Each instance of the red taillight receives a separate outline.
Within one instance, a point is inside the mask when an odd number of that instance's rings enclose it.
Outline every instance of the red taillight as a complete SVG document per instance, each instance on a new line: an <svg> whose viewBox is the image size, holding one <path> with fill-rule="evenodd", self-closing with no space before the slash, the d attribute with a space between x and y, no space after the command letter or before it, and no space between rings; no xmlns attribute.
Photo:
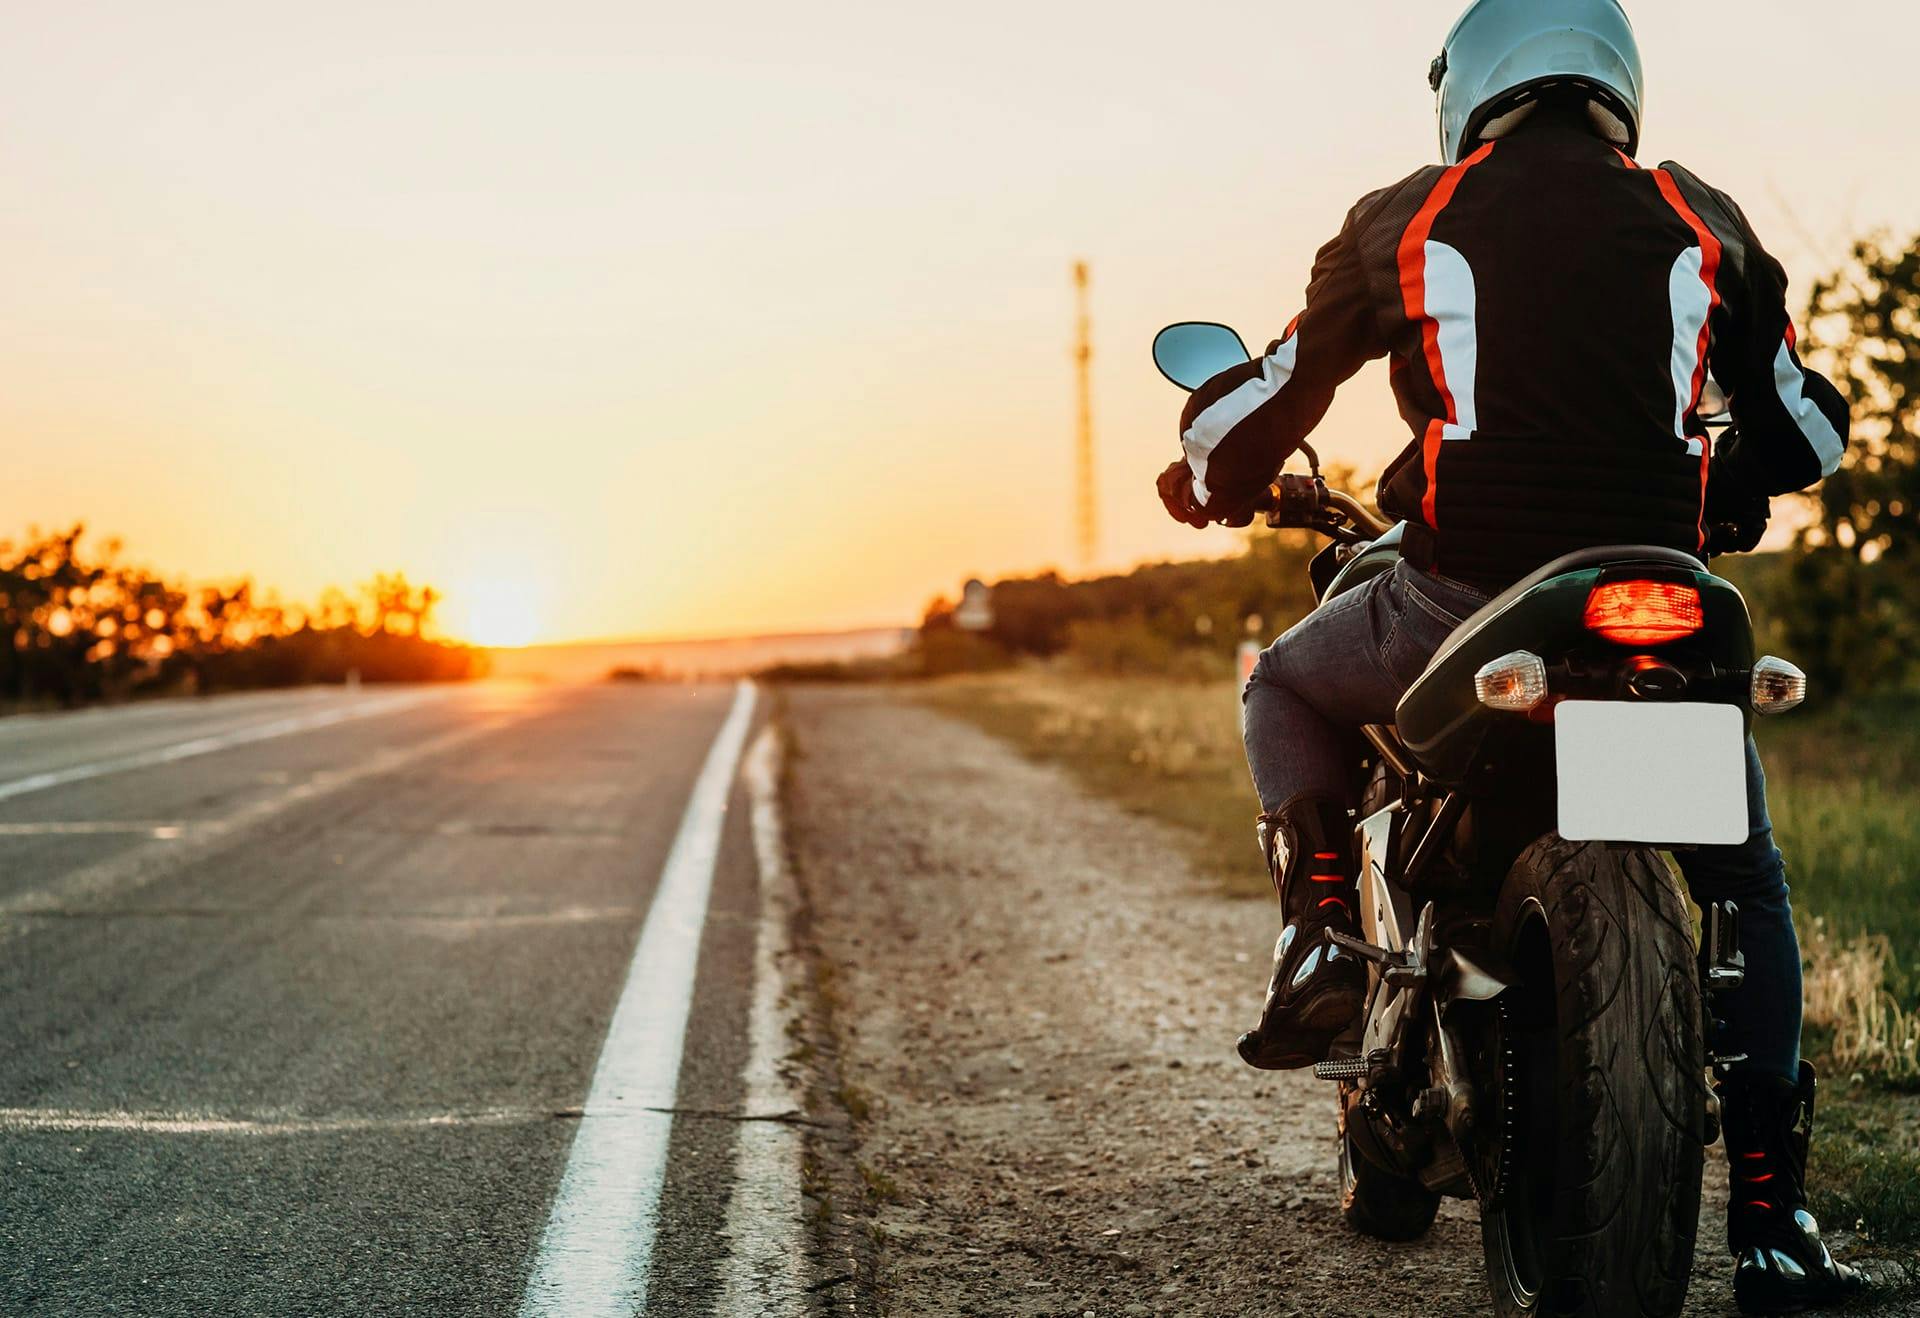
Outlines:
<svg viewBox="0 0 1920 1318"><path fill-rule="evenodd" d="M1604 584L1594 588L1587 603L1584 618L1585 627L1612 642L1623 645L1656 646L1690 636L1701 630L1704 621L1700 593L1694 586L1654 581L1627 581Z"/></svg>

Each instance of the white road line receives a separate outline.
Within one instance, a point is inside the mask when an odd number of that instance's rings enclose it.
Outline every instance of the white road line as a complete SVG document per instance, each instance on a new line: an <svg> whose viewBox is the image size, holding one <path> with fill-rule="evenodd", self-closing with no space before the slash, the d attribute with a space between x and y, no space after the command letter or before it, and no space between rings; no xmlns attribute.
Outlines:
<svg viewBox="0 0 1920 1318"><path fill-rule="evenodd" d="M178 696L158 698L131 704L101 704L80 708L6 715L0 722L0 744L55 730L64 734L76 729L93 731L99 723L139 724L176 718L185 713L201 713L207 716L248 712L249 707L290 708L319 703L339 695L339 688L313 686L273 691L234 692L211 696Z"/></svg>
<svg viewBox="0 0 1920 1318"><path fill-rule="evenodd" d="M192 825L185 821L164 822L158 821L44 821L32 822L0 823L0 837L71 836L141 834L161 839L177 838Z"/></svg>
<svg viewBox="0 0 1920 1318"><path fill-rule="evenodd" d="M657 1110L674 1106L701 940L731 790L756 701L753 684L743 681L704 763L650 906L597 1064L584 1111L519 1311L525 1317L587 1318L642 1313L673 1117Z"/></svg>
<svg viewBox="0 0 1920 1318"><path fill-rule="evenodd" d="M406 911L303 911L291 914L279 909L193 905L126 908L97 905L65 909L42 903L20 908L0 907L0 920L87 918L124 921L215 920L247 921L292 919L317 925L378 926L415 930L441 938L512 929L630 921L645 912L637 907L569 907L547 912L500 913L488 911L471 913Z"/></svg>
<svg viewBox="0 0 1920 1318"><path fill-rule="evenodd" d="M732 1246L723 1266L723 1292L716 1314L782 1318L805 1313L806 1268L802 1237L801 1170L804 1144L801 1129L786 1123L747 1120L738 1127L733 1182L724 1231ZM795 902L779 811L780 744L777 732L769 726L757 739L744 764L761 890L761 913L756 944L753 993L749 1021L749 1057L743 1072L743 1108L748 1114L801 1110L802 1098L779 1068L788 1043L784 1002L792 1001L788 933Z"/></svg>
<svg viewBox="0 0 1920 1318"><path fill-rule="evenodd" d="M117 1132L178 1135L223 1135L284 1136L527 1124L554 1121L554 1112L519 1109L492 1109L467 1112L435 1112L396 1116L284 1117L236 1117L184 1112L96 1111L75 1109L0 1108L0 1132Z"/></svg>
<svg viewBox="0 0 1920 1318"><path fill-rule="evenodd" d="M140 845L94 864L70 871L42 886L0 898L0 943L27 927L15 918L68 911L147 886L214 852L228 838L297 805L317 800L368 780L446 752L495 731L514 721L514 716L497 716L403 748L386 748L355 763L351 768L320 773L283 791L255 801L230 816L201 823L163 847Z"/></svg>
<svg viewBox="0 0 1920 1318"><path fill-rule="evenodd" d="M0 801L101 776L162 765L411 706L427 699L427 693L411 693L379 699L357 701L349 706L274 719L248 725L226 732L125 755L48 771L0 783Z"/></svg>

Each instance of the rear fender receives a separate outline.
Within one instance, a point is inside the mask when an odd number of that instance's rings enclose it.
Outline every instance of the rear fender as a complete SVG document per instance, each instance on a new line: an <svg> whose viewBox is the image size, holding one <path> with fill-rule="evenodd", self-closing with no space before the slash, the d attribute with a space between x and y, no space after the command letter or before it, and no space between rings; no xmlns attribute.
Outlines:
<svg viewBox="0 0 1920 1318"><path fill-rule="evenodd" d="M1477 615L1440 653L1398 704L1396 723L1402 738L1429 776L1453 786L1467 780L1489 734L1499 727L1515 725L1521 716L1490 710L1478 702L1473 677L1485 663L1519 649L1545 657L1550 665L1574 654L1594 663L1626 659L1635 650L1606 642L1585 629L1586 601L1597 583L1625 578L1675 581L1692 585L1701 593L1704 626L1696 636L1653 652L1708 665L1721 672L1750 669L1754 659L1752 625L1744 600L1734 585L1710 574L1676 567L1625 564L1576 570L1542 581L1487 618ZM1751 729L1752 710L1743 704L1743 715Z"/></svg>

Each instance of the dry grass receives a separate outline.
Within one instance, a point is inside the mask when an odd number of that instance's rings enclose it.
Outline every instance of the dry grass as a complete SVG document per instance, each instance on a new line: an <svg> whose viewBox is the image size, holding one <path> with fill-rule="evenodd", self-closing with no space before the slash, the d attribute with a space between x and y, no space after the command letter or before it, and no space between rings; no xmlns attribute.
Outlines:
<svg viewBox="0 0 1920 1318"><path fill-rule="evenodd" d="M1886 934L1834 935L1823 917L1813 917L1800 929L1805 975L1805 1018L1808 1029L1831 1035L1824 1054L1838 1072L1871 1075L1895 1084L1910 1085L1920 1081L1920 1013L1905 1007L1888 986L1897 980L1893 944Z"/></svg>
<svg viewBox="0 0 1920 1318"><path fill-rule="evenodd" d="M1078 679L1070 683L1040 687L1033 692L1037 713L1035 735L1042 743L1067 749L1099 737L1117 734L1127 742L1126 760L1132 768L1156 778L1177 780L1236 761L1242 752L1237 722L1203 706L1224 705L1220 691L1206 686L1156 684L1143 693L1138 682Z"/></svg>

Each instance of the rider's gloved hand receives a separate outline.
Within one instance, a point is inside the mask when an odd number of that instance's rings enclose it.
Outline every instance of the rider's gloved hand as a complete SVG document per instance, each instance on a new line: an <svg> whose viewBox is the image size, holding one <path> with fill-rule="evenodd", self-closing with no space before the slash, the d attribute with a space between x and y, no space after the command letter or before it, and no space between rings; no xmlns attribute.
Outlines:
<svg viewBox="0 0 1920 1318"><path fill-rule="evenodd" d="M1214 518L1220 524L1237 529L1247 527L1252 524L1255 514L1251 508L1238 507L1217 511Z"/></svg>
<svg viewBox="0 0 1920 1318"><path fill-rule="evenodd" d="M1182 459L1172 463L1162 472L1157 481L1158 492L1167 511L1175 520L1198 529L1206 527L1210 520L1204 506L1196 497L1193 485L1193 474L1186 461Z"/></svg>
<svg viewBox="0 0 1920 1318"><path fill-rule="evenodd" d="M1198 529L1215 522L1238 528L1249 526L1255 514L1251 507L1214 508L1199 501L1194 491L1192 471L1185 460L1177 460L1163 471L1157 481L1158 492L1169 514L1176 520Z"/></svg>
<svg viewBox="0 0 1920 1318"><path fill-rule="evenodd" d="M1710 461L1705 500L1704 520L1708 535L1706 550L1710 555L1752 551L1765 533L1770 516L1770 502L1766 495L1753 493L1724 469L1717 455Z"/></svg>
<svg viewBox="0 0 1920 1318"><path fill-rule="evenodd" d="M1216 488L1204 505L1193 497L1191 476L1184 463L1175 463L1161 476L1160 493L1172 517L1198 528L1212 522L1239 528L1250 525L1267 497L1264 486L1251 494L1241 494L1229 503ZM1219 372L1192 391L1182 411L1178 434L1188 443L1197 424L1211 408L1246 385L1264 379L1268 369L1267 359L1280 350L1281 341L1272 343L1265 357L1246 360ZM1276 471L1297 447L1297 441L1276 454L1262 451L1262 458L1273 457ZM1233 432L1230 426L1226 435L1209 434L1214 442L1232 447ZM1278 388L1278 384L1270 381L1268 388ZM1244 416L1235 425L1247 423Z"/></svg>

